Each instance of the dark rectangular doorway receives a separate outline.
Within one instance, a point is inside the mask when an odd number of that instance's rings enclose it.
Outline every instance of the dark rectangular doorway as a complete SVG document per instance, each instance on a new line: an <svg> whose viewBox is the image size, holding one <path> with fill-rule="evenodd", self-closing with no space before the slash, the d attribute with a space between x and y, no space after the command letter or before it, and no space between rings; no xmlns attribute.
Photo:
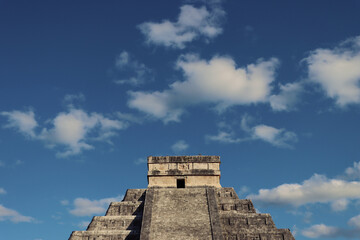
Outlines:
<svg viewBox="0 0 360 240"><path fill-rule="evenodd" d="M177 179L177 188L185 188L185 179Z"/></svg>

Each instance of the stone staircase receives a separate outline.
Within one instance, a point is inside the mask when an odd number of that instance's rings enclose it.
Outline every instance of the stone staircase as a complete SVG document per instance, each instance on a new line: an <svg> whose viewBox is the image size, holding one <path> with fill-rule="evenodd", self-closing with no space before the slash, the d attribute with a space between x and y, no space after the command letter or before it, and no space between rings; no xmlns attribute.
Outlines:
<svg viewBox="0 0 360 240"><path fill-rule="evenodd" d="M145 196L145 189L128 189L122 202L112 202L107 211L105 216L94 216L86 231L73 231L69 239L70 240L140 240L140 235Z"/></svg>
<svg viewBox="0 0 360 240"><path fill-rule="evenodd" d="M147 230L141 233L141 239L162 240L212 240L212 234L208 206L207 193L206 188L186 188L182 189L172 188L160 188L156 189L148 189L145 208L152 211L150 215L148 211L144 213L149 220L148 223L144 222L142 227ZM151 199L147 198L152 195Z"/></svg>
<svg viewBox="0 0 360 240"><path fill-rule="evenodd" d="M277 229L270 214L257 213L251 201L246 199L239 199L233 188L218 188L216 191L216 196L222 228L224 240L295 240L289 229Z"/></svg>

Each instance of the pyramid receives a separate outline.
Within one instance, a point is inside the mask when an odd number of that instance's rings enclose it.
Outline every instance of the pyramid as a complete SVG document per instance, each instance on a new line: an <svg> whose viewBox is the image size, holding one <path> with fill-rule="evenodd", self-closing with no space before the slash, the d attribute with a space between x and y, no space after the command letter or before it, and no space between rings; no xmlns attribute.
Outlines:
<svg viewBox="0 0 360 240"><path fill-rule="evenodd" d="M289 229L277 229L270 214L257 213L250 199L239 199L233 188L221 187L220 182L220 156L195 156L148 156L148 189L128 189L123 200L119 202L111 202L105 216L94 216L86 231L73 231L69 240L186 240L295 240Z"/></svg>

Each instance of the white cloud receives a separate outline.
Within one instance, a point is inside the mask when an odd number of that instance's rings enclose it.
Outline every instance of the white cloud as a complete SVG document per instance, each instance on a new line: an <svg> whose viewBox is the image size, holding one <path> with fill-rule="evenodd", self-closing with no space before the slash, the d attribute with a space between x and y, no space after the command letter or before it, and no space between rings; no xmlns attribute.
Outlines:
<svg viewBox="0 0 360 240"><path fill-rule="evenodd" d="M183 152L190 147L189 146L184 140L180 140L178 141L171 146L171 149L174 151L172 152L178 153Z"/></svg>
<svg viewBox="0 0 360 240"><path fill-rule="evenodd" d="M348 221L348 225L355 227L356 229L360 229L360 215L358 215L353 217Z"/></svg>
<svg viewBox="0 0 360 240"><path fill-rule="evenodd" d="M347 40L336 47L332 49L317 49L311 52L309 56L303 60L308 64L308 76L310 81L319 84L325 92L327 96L335 100L338 107L343 107L349 104L356 104L360 103L360 36Z"/></svg>
<svg viewBox="0 0 360 240"><path fill-rule="evenodd" d="M170 106L172 105L173 97L166 89L164 92L158 92L158 91L150 93L142 92L129 92L131 98L128 102L128 107L137 109L151 116L159 119L163 119L164 122L176 121L180 121L180 117L185 111L180 107L174 106Z"/></svg>
<svg viewBox="0 0 360 240"><path fill-rule="evenodd" d="M35 220L34 218L27 216L22 215L16 211L5 207L2 205L0 205L0 221L4 221L8 220L15 223L24 222L34 222Z"/></svg>
<svg viewBox="0 0 360 240"><path fill-rule="evenodd" d="M34 131L35 129L38 125L37 121L35 120L35 116L34 111L30 110L26 112L17 111L5 112L0 112L0 115L7 117L8 117L8 124L3 127L10 128L14 128L18 130L21 133L27 136L31 137L35 137L35 133Z"/></svg>
<svg viewBox="0 0 360 240"><path fill-rule="evenodd" d="M310 227L301 231L302 235L303 235L310 238L325 238L325 239L342 237L343 238L355 239L359 239L360 233L360 215L356 215L358 216L353 217L348 221L348 225L353 228L346 228L340 227L328 226L324 224L317 224Z"/></svg>
<svg viewBox="0 0 360 240"><path fill-rule="evenodd" d="M172 22L168 20L164 20L160 23L148 22L143 23L138 26L141 32L145 35L147 43L157 45L162 45L166 47L179 48L181 49L185 47L186 43L190 42L201 37L206 40L211 39L222 33L221 21L225 13L218 5L209 9L204 6L199 8L189 5L185 5L180 8L180 13L176 22Z"/></svg>
<svg viewBox="0 0 360 240"><path fill-rule="evenodd" d="M117 84L129 84L135 86L145 83L147 81L152 80L152 76L151 78L150 75L152 72L145 64L139 62L132 57L130 55L127 51L122 51L117 57L115 62L116 72L113 73L117 76L114 76L116 79L113 81Z"/></svg>
<svg viewBox="0 0 360 240"><path fill-rule="evenodd" d="M92 200L85 198L76 198L73 203L74 205L74 209L70 210L70 214L77 216L91 216L95 214L104 214L104 213L111 202L118 202L122 200L123 196L116 196L118 197L100 199L98 200Z"/></svg>
<svg viewBox="0 0 360 240"><path fill-rule="evenodd" d="M250 123L254 121L251 116L245 114L241 120L241 128L244 132L244 137L236 137L234 132L229 126L225 126L226 130L220 129L217 135L206 135L206 140L222 142L223 143L238 143L246 141L261 140L269 143L274 146L278 147L287 148L292 148L292 144L297 141L297 135L293 132L282 129L277 129L277 128L262 124L253 126L252 127ZM224 128L224 126L221 127Z"/></svg>
<svg viewBox="0 0 360 240"><path fill-rule="evenodd" d="M339 179L328 179L325 175L314 174L311 178L304 181L300 184L295 183L289 184L283 184L271 189L260 189L258 194L252 194L247 197L264 204L281 205L288 205L299 206L311 203L331 203L335 201L334 207L342 201L354 199L360 199L360 182L354 181L347 181ZM345 202L341 202L340 208L346 206Z"/></svg>
<svg viewBox="0 0 360 240"><path fill-rule="evenodd" d="M115 135L116 135L118 130L125 129L129 124L125 121L121 121L117 119L110 119L98 113L87 113L81 109L76 109L71 107L67 112L61 112L53 119L46 122L52 126L48 127L42 127L42 130L37 134L34 128L39 127L37 122L35 120L35 116L32 111L26 112L15 111L9 112L2 112L1 114L8 117L9 123L4 127L12 127L33 139L43 141L48 147L52 148L57 147L61 149L57 154L58 157L65 157L78 154L85 150L93 149L93 146L89 143L92 141L103 141L111 143L109 139Z"/></svg>
<svg viewBox="0 0 360 240"><path fill-rule="evenodd" d="M318 225L314 225L309 228L303 230L302 233L305 236L311 238L328 238L335 237L336 234L338 234L338 228L321 224L316 224Z"/></svg>
<svg viewBox="0 0 360 240"><path fill-rule="evenodd" d="M0 167L4 167L5 165L6 164L2 161L0 161Z"/></svg>
<svg viewBox="0 0 360 240"><path fill-rule="evenodd" d="M6 194L6 192L4 188L0 188L0 194Z"/></svg>
<svg viewBox="0 0 360 240"><path fill-rule="evenodd" d="M288 111L293 110L295 109L295 105L299 102L300 98L300 94L301 94L303 90L302 83L298 82L296 83L288 83L284 85L280 85L280 90L279 94L270 96L269 100L271 107L274 111Z"/></svg>
<svg viewBox="0 0 360 240"><path fill-rule="evenodd" d="M127 127L124 123L118 120L113 120L105 117L97 113L88 114L82 110L78 109L70 109L69 112L60 112L52 121L53 128L44 128L38 138L46 142L50 148L59 145L64 146L65 150L56 154L60 157L65 157L81 153L84 150L92 149L94 147L88 143L87 140L91 140L91 135L94 131L96 136L92 136L94 140L106 140L115 134L114 130L119 130Z"/></svg>
<svg viewBox="0 0 360 240"><path fill-rule="evenodd" d="M333 211L342 211L346 210L349 203L349 200L345 199L338 199L340 200L336 200L331 203L331 207Z"/></svg>
<svg viewBox="0 0 360 240"><path fill-rule="evenodd" d="M279 147L292 148L292 147L291 143L293 143L297 141L297 136L294 132L287 131L284 129L279 129L269 126L265 125L261 125L255 126L253 129L253 136L255 139L257 138L269 143L275 146Z"/></svg>
<svg viewBox="0 0 360 240"><path fill-rule="evenodd" d="M203 103L214 104L218 110L222 111L231 106L236 105L246 105L256 103L267 102L271 89L271 84L274 80L275 70L280 62L275 58L266 61L261 59L254 64L250 64L245 67L237 67L234 61L229 57L214 57L209 61L203 60L194 55L186 55L179 58L177 62L177 67L183 71L185 81L177 81L171 84L168 89L163 91L145 92L129 92L131 98L128 103L129 107L137 109L155 118L161 119L165 122L174 121L180 121L180 117L185 111L186 107Z"/></svg>
<svg viewBox="0 0 360 240"><path fill-rule="evenodd" d="M185 76L188 81L182 82L176 82L171 85L177 92L184 96L198 94L197 98L194 102L202 102L202 101L219 103L222 105L251 104L250 103L264 102L269 94L271 89L270 84L274 81L275 70L280 62L275 57L267 61L260 59L254 64L250 64L242 68L237 68L236 63L229 57L214 57L209 61L202 60L193 55L184 55L177 63L178 67L183 70Z"/></svg>

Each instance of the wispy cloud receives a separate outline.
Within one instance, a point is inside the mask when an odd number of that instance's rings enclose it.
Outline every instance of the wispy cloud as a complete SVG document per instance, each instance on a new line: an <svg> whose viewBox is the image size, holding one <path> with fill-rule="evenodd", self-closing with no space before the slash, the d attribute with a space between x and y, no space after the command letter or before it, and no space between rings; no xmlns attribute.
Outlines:
<svg viewBox="0 0 360 240"><path fill-rule="evenodd" d="M114 76L113 76L115 84L129 84L133 86L137 86L146 82L152 80L152 70L145 65L146 64L141 63L135 59L126 51L122 51L116 58Z"/></svg>
<svg viewBox="0 0 360 240"><path fill-rule="evenodd" d="M345 171L345 178L350 179L360 179L360 160L359 162L355 162L353 163L353 167L348 167Z"/></svg>
<svg viewBox="0 0 360 240"><path fill-rule="evenodd" d="M252 139L251 137L245 138L240 138L233 136L235 135L234 132L230 131L219 130L217 135L207 135L205 136L206 140L210 141L214 141L224 143L237 143L251 140Z"/></svg>
<svg viewBox="0 0 360 240"><path fill-rule="evenodd" d="M303 235L310 238L324 238L339 237L337 236L336 236L339 231L339 229L335 227L329 226L322 224L316 224L302 231L302 235Z"/></svg>
<svg viewBox="0 0 360 240"><path fill-rule="evenodd" d="M200 38L207 40L211 39L221 34L223 30L221 26L222 21L226 13L221 8L220 4L214 4L215 3L209 5L209 7L204 6L197 8L191 5L183 5L180 9L180 13L176 22L165 20L159 23L151 22L147 22L143 23L138 26L141 32L145 35L146 41L149 44L160 45L162 46L181 49L185 47L187 43Z"/></svg>
<svg viewBox="0 0 360 240"><path fill-rule="evenodd" d="M292 143L293 143L297 141L297 135L293 132L288 131L284 129L279 129L274 127L261 124L254 127L253 128L253 138L262 140L271 144L278 147L292 148L291 142Z"/></svg>
<svg viewBox="0 0 360 240"><path fill-rule="evenodd" d="M18 159L13 161L8 161L7 163L0 161L0 167L15 168L20 166L24 164L25 162L21 160Z"/></svg>
<svg viewBox="0 0 360 240"><path fill-rule="evenodd" d="M8 220L15 223L24 222L34 222L35 220L34 218L27 216L25 216L14 210L7 208L2 205L0 205L0 221L4 221Z"/></svg>
<svg viewBox="0 0 360 240"><path fill-rule="evenodd" d="M79 216L91 216L95 214L104 214L107 208L111 202L118 202L122 200L123 196L116 196L118 197L105 198L97 200L92 200L85 198L76 198L73 203L74 207L70 212L72 215Z"/></svg>
<svg viewBox="0 0 360 240"><path fill-rule="evenodd" d="M301 216L303 218L303 222L308 223L312 222L311 221L311 219L313 215L313 213L309 211L304 211L297 209L292 209L286 212L289 213L295 216Z"/></svg>
<svg viewBox="0 0 360 240"><path fill-rule="evenodd" d="M63 103L66 107L70 108L74 108L79 107L79 105L85 101L86 99L85 95L83 93L80 93L76 94L69 94L65 95L63 99Z"/></svg>
<svg viewBox="0 0 360 240"><path fill-rule="evenodd" d="M240 142L259 140L269 143L274 146L284 148L293 148L292 144L297 142L297 136L294 132L288 131L284 129L280 129L270 126L262 124L256 125L252 125L253 119L250 115L244 115L241 120L241 126L242 132L240 137L237 137L235 132L231 126L221 127L220 128L217 135L209 135L205 136L206 140L211 141L215 141L225 143L242 143Z"/></svg>
<svg viewBox="0 0 360 240"><path fill-rule="evenodd" d="M60 203L61 205L65 206L69 205L69 201L67 200L61 200Z"/></svg>
<svg viewBox="0 0 360 240"><path fill-rule="evenodd" d="M179 121L181 116L185 111L186 107L193 105L204 104L213 104L220 112L231 106L238 105L246 105L263 102L267 102L271 89L271 84L274 80L275 71L279 63L277 59L273 58L269 60L259 60L254 64L247 65L246 67L237 67L233 59L229 57L214 57L209 61L200 59L195 55L187 55L181 56L177 62L177 67L183 71L185 81L177 81L171 84L168 89L162 91L146 92L139 91L135 92L129 92L130 98L128 103L129 107L137 109L155 118L163 120L164 122Z"/></svg>
<svg viewBox="0 0 360 240"><path fill-rule="evenodd" d="M35 137L35 131L34 133L35 128L39 125L35 119L35 115L33 111L34 110L22 111L18 111L14 110L16 111L7 112L3 111L4 112L0 112L0 115L4 116L8 118L8 124L4 125L5 128L14 128L18 130L19 132L28 137L33 138Z"/></svg>
<svg viewBox="0 0 360 240"><path fill-rule="evenodd" d="M320 48L311 52L308 57L303 60L308 65L308 77L311 82L319 84L329 98L331 98L335 100L337 106L342 107L351 104L359 104L360 102L360 36L348 39L332 49L324 49Z"/></svg>
<svg viewBox="0 0 360 240"><path fill-rule="evenodd" d="M80 221L82 222L78 223L78 227L80 227L82 229L86 229L90 223L89 221Z"/></svg>
<svg viewBox="0 0 360 240"><path fill-rule="evenodd" d="M139 158L137 159L133 162L137 165L143 164L147 163L147 159L143 158Z"/></svg>
<svg viewBox="0 0 360 240"><path fill-rule="evenodd" d="M300 96L303 91L303 83L301 82L296 82L294 83L288 83L284 85L279 85L280 90L278 94L271 95L269 99L270 104L272 109L275 111L290 111L296 109L296 106L300 100Z"/></svg>
<svg viewBox="0 0 360 240"><path fill-rule="evenodd" d="M0 188L0 194L6 194L6 192L4 188Z"/></svg>
<svg viewBox="0 0 360 240"><path fill-rule="evenodd" d="M177 153L181 153L188 149L189 147L189 146L184 140L180 140L178 141L171 146L171 148L173 151L173 152Z"/></svg>
<svg viewBox="0 0 360 240"><path fill-rule="evenodd" d="M250 190L248 186L243 185L238 192L239 195L241 196L249 192Z"/></svg>
<svg viewBox="0 0 360 240"><path fill-rule="evenodd" d="M14 166L17 166L25 164L24 163L24 161L18 159L18 161L17 159L14 163Z"/></svg>

